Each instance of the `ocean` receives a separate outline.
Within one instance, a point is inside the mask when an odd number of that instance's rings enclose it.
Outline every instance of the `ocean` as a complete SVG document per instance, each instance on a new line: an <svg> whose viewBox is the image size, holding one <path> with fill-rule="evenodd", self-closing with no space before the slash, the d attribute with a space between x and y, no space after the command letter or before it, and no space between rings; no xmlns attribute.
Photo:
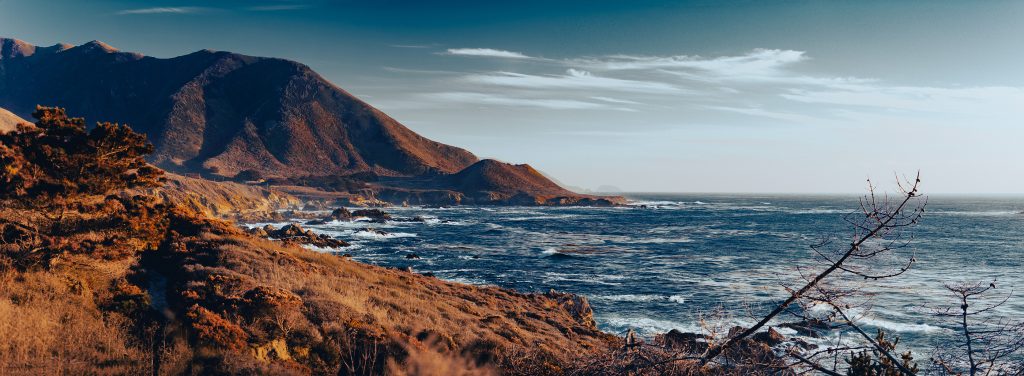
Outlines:
<svg viewBox="0 0 1024 376"><path fill-rule="evenodd" d="M599 328L619 335L632 328L647 338L674 329L699 333L701 317L727 325L749 325L788 295L782 286L799 284L799 271L823 270L810 246L831 235L848 245L850 230L841 217L857 208L858 196L649 194L630 196L631 206L611 208L569 207L517 207L387 208L395 217L420 218L423 222L334 222L308 228L350 241L354 245L337 251L362 262L391 267L407 268L451 281L505 287L525 292L562 291L586 296L592 304ZM862 282L870 309L857 308L858 322L872 333L877 327L897 336L924 361L932 347L957 336L957 323L935 315L935 310L960 306L944 288L944 283L978 280L997 284L993 296L1011 298L993 314L1016 320L1024 316L1024 197L973 197L931 196L920 224L911 230L913 238L907 250L918 260L908 272L890 280ZM837 329L816 342L839 341L852 334ZM782 329L783 334L796 335L792 330ZM794 321L784 315L778 322Z"/></svg>

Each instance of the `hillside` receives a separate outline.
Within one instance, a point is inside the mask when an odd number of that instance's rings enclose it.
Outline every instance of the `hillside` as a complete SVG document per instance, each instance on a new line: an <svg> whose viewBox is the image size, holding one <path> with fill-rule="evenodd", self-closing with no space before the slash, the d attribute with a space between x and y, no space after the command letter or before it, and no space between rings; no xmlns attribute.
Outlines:
<svg viewBox="0 0 1024 376"><path fill-rule="evenodd" d="M0 133L0 160L12 168L0 169L0 264L0 362L0 375L70 374L300 374L446 374L445 369L484 375L499 367L522 374L554 373L575 362L578 355L617 347L618 339L597 329L587 299L555 292L527 294L491 287L477 287L448 282L406 270L393 270L357 263L343 257L259 238L199 210L226 200L227 205L251 205L232 197L254 195L253 187L170 176L170 187L165 186L163 172L145 163L143 157L153 149L142 136L123 126L102 124L88 130L83 119L67 117L62 109L46 108L35 112L39 120L31 131ZM197 190L207 191L208 198L191 196Z"/></svg>
<svg viewBox="0 0 1024 376"><path fill-rule="evenodd" d="M0 133L9 131L14 130L17 124L29 123L28 122L14 114L5 109L0 108Z"/></svg>
<svg viewBox="0 0 1024 376"><path fill-rule="evenodd" d="M326 80L306 66L292 61L205 50L170 59L160 59L121 51L97 41L77 46L38 47L14 39L0 39L0 106L26 117L39 104L58 106L90 119L121 121L146 134L157 150L150 159L158 166L172 171L216 174L230 177L242 170L251 169L278 176L333 175L369 171L384 175L416 175L431 172L454 173L478 160L468 151L428 140Z"/></svg>

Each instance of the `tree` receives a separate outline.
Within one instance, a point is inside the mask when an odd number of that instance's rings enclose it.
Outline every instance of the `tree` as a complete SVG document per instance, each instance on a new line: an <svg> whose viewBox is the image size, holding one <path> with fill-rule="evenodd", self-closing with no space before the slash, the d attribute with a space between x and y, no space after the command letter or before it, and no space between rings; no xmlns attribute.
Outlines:
<svg viewBox="0 0 1024 376"><path fill-rule="evenodd" d="M917 371L906 366L882 343L864 332L845 311L854 305L850 300L861 295L861 289L846 283L840 277L869 281L896 277L905 273L916 260L914 256L900 253L909 243L910 237L904 236L904 231L917 224L923 213L925 202L918 201L923 197L919 191L920 175L905 183L898 180L901 195L896 198L876 195L874 187L869 180L869 193L860 200L860 210L843 217L852 229L851 241L836 247L829 247L837 243L831 239L827 239L813 248L824 269L817 273L801 271L803 282L801 287L786 287L789 296L752 326L728 338L724 343L710 347L701 358L701 363L706 364L751 336L788 309L791 305L803 303L809 305L823 304L832 309L833 314L829 319L840 319L841 323L853 329L890 365L905 375L913 375ZM801 363L821 372L836 372L816 363L814 357L823 352L805 353L794 351L790 354Z"/></svg>
<svg viewBox="0 0 1024 376"><path fill-rule="evenodd" d="M143 135L133 131L127 126L109 122L99 123L91 130L86 129L84 118L69 118L62 108L38 107L33 115L37 120L34 128L20 125L17 130L0 135L0 160L5 166L0 172L0 199L11 199L40 208L62 208L84 197L106 195L116 190L144 187L154 187L159 185L163 172L147 163L143 157L153 152L154 148Z"/></svg>
<svg viewBox="0 0 1024 376"><path fill-rule="evenodd" d="M34 127L20 124L16 130L0 135L0 257L1 262L23 269L39 265L48 265L63 253L87 253L112 257L152 247L164 221L160 212L165 208L150 196L124 194L127 189L159 186L164 172L146 163L144 157L154 150L142 134L136 133L127 126L111 123L100 123L90 130L82 118L69 118L62 108L38 107L33 115L37 120Z"/></svg>
<svg viewBox="0 0 1024 376"><path fill-rule="evenodd" d="M945 288L954 298L954 304L948 307L938 308L934 312L937 316L953 320L959 328L960 341L949 343L937 349L932 359L936 374L961 375L1024 375L1024 321L1017 321L1002 319L995 315L998 309L1009 301L1012 291L1000 296L993 294L996 289L996 281L987 282L965 282L946 284Z"/></svg>

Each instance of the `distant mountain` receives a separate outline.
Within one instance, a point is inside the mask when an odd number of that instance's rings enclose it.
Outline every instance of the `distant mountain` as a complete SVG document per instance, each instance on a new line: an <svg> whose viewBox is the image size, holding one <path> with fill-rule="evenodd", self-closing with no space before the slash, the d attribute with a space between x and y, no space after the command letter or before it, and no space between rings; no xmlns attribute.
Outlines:
<svg viewBox="0 0 1024 376"><path fill-rule="evenodd" d="M231 177L250 169L262 176L284 178L369 175L384 179L368 195L387 187L392 195L405 197L410 187L430 186L426 197L481 197L479 192L488 197L537 196L578 196L564 189L526 165L515 166L495 161L481 161L468 151L424 138L380 111L324 79L307 66L289 60L248 56L229 52L204 50L165 60L122 51L96 40L79 46L60 44L42 48L18 40L0 38L0 106L26 118L38 105L59 106L90 121L119 121L145 134L157 148L150 161L160 167L177 173L198 173L207 177Z"/></svg>

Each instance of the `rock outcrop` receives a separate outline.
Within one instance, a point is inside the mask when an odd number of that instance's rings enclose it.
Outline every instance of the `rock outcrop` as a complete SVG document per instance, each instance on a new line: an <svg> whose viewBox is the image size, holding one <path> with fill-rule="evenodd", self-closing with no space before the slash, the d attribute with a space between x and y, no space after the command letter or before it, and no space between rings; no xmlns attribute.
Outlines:
<svg viewBox="0 0 1024 376"><path fill-rule="evenodd" d="M317 234L310 230L304 229L299 224L289 224L277 229L270 225L249 229L250 234L266 238L280 240L291 243L310 245L323 248L339 248L349 246L349 243L342 240L336 239L324 234Z"/></svg>

